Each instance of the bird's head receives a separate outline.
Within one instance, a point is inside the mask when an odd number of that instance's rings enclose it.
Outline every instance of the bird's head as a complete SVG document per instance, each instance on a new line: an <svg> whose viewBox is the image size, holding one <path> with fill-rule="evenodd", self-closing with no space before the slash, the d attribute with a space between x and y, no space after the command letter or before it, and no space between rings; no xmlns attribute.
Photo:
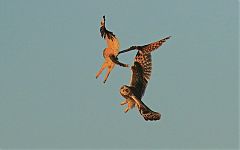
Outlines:
<svg viewBox="0 0 240 150"><path fill-rule="evenodd" d="M120 88L120 94L124 97L126 98L127 97L131 94L131 90L128 86L124 85Z"/></svg>

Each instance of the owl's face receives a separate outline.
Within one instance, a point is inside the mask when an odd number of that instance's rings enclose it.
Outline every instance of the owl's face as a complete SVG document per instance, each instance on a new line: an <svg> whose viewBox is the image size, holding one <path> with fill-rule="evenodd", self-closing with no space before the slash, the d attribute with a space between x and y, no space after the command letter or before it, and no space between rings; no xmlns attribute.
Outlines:
<svg viewBox="0 0 240 150"><path fill-rule="evenodd" d="M124 98L125 96L125 98L130 96L131 92L131 90L128 86L124 85L120 88L120 93Z"/></svg>

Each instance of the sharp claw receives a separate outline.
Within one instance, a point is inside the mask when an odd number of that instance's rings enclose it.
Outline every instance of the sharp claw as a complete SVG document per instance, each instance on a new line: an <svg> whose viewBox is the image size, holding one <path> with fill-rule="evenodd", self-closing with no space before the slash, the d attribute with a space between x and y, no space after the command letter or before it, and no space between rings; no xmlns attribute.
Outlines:
<svg viewBox="0 0 240 150"><path fill-rule="evenodd" d="M121 105L125 105L127 103L123 102L121 103L119 104Z"/></svg>

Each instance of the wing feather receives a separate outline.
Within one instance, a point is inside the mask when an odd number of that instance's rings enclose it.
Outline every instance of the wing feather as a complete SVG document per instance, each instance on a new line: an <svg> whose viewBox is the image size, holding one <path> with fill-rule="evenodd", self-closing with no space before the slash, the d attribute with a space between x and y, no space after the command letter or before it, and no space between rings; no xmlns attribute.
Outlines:
<svg viewBox="0 0 240 150"><path fill-rule="evenodd" d="M118 38L116 37L114 33L106 29L105 24L105 16L104 16L102 21L101 24L100 31L102 38L104 38L106 42L108 48L114 49L115 50L119 50L120 46Z"/></svg>
<svg viewBox="0 0 240 150"><path fill-rule="evenodd" d="M139 50L135 57L134 64L131 68L132 70L132 75L130 83L131 86L135 88L134 92L134 96L135 94L137 98L141 100L141 99L145 92L146 86L147 88L148 80L150 79L152 68L152 63L151 54L149 53L144 53L140 51Z"/></svg>
<svg viewBox="0 0 240 150"><path fill-rule="evenodd" d="M149 121L158 120L161 118L161 114L158 112L153 111L148 107L140 100L136 97L135 96L131 96L131 97L136 103L138 107L137 107L140 113L144 118L146 121L151 120Z"/></svg>
<svg viewBox="0 0 240 150"><path fill-rule="evenodd" d="M161 46L162 44L166 42L166 40L170 38L172 36L168 36L168 37L162 39L158 41L148 44L147 44L143 46L139 46L135 47L139 50L140 50L145 53L149 53L155 50Z"/></svg>

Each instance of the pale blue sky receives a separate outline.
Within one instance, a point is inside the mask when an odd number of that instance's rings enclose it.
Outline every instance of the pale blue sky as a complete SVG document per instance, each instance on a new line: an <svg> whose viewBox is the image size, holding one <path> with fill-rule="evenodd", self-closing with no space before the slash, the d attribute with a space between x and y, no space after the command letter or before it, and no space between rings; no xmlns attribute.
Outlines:
<svg viewBox="0 0 240 150"><path fill-rule="evenodd" d="M236 0L174 0L153 0L149 1L141 0L47 0L0 0L0 148L51 148L73 148L77 149L90 148L117 148L122 149L131 148L156 149L189 148L193 149L218 148L230 149L238 147L238 15L238 4ZM105 85L103 83L103 74L99 79L95 79L95 75L103 62L102 51L105 47L105 41L100 37L99 26L102 15L106 15L107 23L107 28L115 33L121 41L121 48L125 49L132 45L142 45L170 35L173 37L159 49L153 53L153 72L143 100L153 110L161 112L162 116L161 120L156 122L145 122L136 109L124 114L124 107L119 105L123 99L119 93L120 86L129 83L131 73L129 69L116 66ZM136 52L120 55L121 61L131 64Z"/></svg>

